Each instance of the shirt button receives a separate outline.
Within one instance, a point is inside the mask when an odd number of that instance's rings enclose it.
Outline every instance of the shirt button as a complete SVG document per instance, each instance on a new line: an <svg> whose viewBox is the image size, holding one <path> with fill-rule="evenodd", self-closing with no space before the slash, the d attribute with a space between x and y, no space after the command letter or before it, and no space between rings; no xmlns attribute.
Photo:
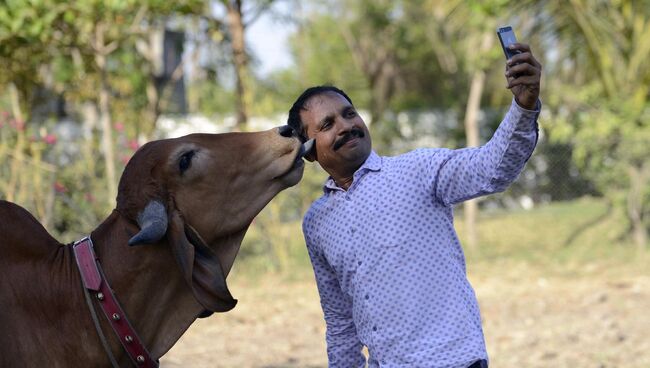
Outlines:
<svg viewBox="0 0 650 368"><path fill-rule="evenodd" d="M367 300L369 299L369 295L367 293L365 296L366 301Z"/></svg>
<svg viewBox="0 0 650 368"><path fill-rule="evenodd" d="M349 230L353 233L357 232L356 231L356 228L353 227Z"/></svg>
<svg viewBox="0 0 650 368"><path fill-rule="evenodd" d="M375 326L373 326L372 330L375 331L377 331L377 327Z"/></svg>
<svg viewBox="0 0 650 368"><path fill-rule="evenodd" d="M362 265L362 261L358 261L358 264L359 266Z"/></svg>

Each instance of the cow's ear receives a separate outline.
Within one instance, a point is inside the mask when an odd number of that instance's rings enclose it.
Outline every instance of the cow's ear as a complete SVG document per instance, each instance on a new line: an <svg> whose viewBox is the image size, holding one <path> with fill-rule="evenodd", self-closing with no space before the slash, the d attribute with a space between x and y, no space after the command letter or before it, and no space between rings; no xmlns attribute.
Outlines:
<svg viewBox="0 0 650 368"><path fill-rule="evenodd" d="M316 160L317 158L315 151L317 149L314 147L311 151L304 156L304 157L307 161L312 162Z"/></svg>
<svg viewBox="0 0 650 368"><path fill-rule="evenodd" d="M206 310L214 312L225 312L233 309L237 302L229 292L223 270L216 253L208 247L197 232L185 223L180 212L175 210L170 215L167 236L169 244L182 272L184 278L190 287L196 299Z"/></svg>
<svg viewBox="0 0 650 368"><path fill-rule="evenodd" d="M316 147L316 143L315 139L312 138L303 145L306 151L305 155L303 157L310 162L316 161L317 159Z"/></svg>

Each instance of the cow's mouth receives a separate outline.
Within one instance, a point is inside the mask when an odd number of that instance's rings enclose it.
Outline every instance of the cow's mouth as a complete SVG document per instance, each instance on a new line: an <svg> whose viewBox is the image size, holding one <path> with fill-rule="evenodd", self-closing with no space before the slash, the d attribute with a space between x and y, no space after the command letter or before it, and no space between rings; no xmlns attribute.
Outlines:
<svg viewBox="0 0 650 368"><path fill-rule="evenodd" d="M304 167L304 163L303 158L307 155L313 150L314 146L314 138L301 145L296 154L296 156L291 167L283 174L275 178L282 180L289 177L293 177L295 172L300 171L302 174L302 170ZM301 174L296 181L290 180L294 183L290 184L293 185L299 181L302 176Z"/></svg>

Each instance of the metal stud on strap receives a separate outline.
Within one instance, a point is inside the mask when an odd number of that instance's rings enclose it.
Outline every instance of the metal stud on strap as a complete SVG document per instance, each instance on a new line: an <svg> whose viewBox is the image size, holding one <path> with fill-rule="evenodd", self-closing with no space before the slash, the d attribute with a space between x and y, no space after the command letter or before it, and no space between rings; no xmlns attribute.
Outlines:
<svg viewBox="0 0 650 368"><path fill-rule="evenodd" d="M73 244L73 249L81 277L84 293L95 327L113 367L119 367L106 340L103 332L96 317L94 308L89 291L93 292L101 309L124 348L135 365L148 368L159 368L158 361L153 360L134 330L111 289L101 268L93 248L91 239L87 237Z"/></svg>

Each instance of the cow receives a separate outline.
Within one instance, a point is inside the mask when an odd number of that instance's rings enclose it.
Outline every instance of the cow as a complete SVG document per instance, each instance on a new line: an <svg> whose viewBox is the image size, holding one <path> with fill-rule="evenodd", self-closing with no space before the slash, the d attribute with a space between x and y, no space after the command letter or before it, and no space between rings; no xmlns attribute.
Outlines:
<svg viewBox="0 0 650 368"><path fill-rule="evenodd" d="M178 138L153 141L142 146L128 162L120 179L115 209L83 242L61 244L26 210L14 203L0 200L0 367L102 367L157 366L158 359L167 352L197 318L232 309L236 303L227 286L226 281L245 233L254 218L273 197L283 190L298 183L304 173L303 157L314 142L302 143L288 125L261 132L210 134L193 134ZM100 285L110 286L123 312L104 316L99 312L108 295L97 291ZM111 320L121 320L132 327L124 342L112 331ZM133 357L126 352L127 343L132 343L137 338L149 355ZM89 258L81 258L76 249L81 243ZM94 269L87 277L79 271L82 267Z"/></svg>

